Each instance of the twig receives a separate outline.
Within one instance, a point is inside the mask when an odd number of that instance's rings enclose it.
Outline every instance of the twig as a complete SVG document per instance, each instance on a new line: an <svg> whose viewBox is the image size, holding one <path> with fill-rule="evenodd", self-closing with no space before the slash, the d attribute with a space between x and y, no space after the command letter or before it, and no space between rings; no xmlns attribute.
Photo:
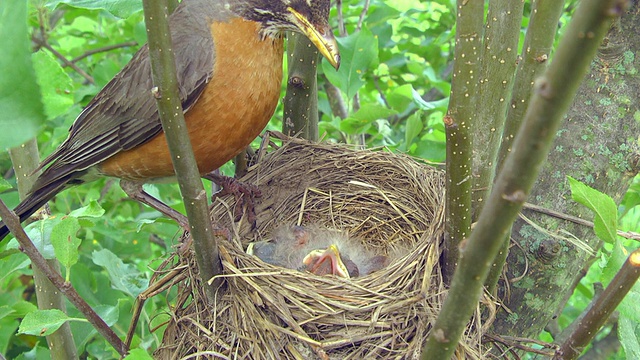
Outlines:
<svg viewBox="0 0 640 360"><path fill-rule="evenodd" d="M143 5L147 30L152 75L159 114L180 188L190 225L200 276L203 282L222 272L222 265L219 258L219 252L208 211L207 198L200 177L185 121L183 112L173 110L182 108L178 95L178 83L169 27L167 20L168 9L167 0L162 1L144 0ZM205 286L205 292L209 301L213 303L216 291L222 282L216 281L210 286Z"/></svg>
<svg viewBox="0 0 640 360"><path fill-rule="evenodd" d="M69 61L74 64L83 59L87 57L98 53L105 52L121 48L128 47L137 46L139 42L133 41L130 41L118 44L109 45L86 51L86 52ZM69 66L66 62L63 67Z"/></svg>
<svg viewBox="0 0 640 360"><path fill-rule="evenodd" d="M38 45L43 47L51 52L55 56L63 62L63 66L69 66L75 71L87 80L90 84L95 84L95 80L87 73L82 69L75 64L70 61L63 55L53 48L46 40L33 37L32 40Z"/></svg>
<svg viewBox="0 0 640 360"><path fill-rule="evenodd" d="M558 346L554 344L548 343L534 339L523 338L517 337L501 336L490 334L485 334L484 337L492 342L498 342L503 344L511 348L515 348L526 352L549 356L553 356L554 352L553 350L544 350L538 349L523 345L520 343L532 343L543 347L549 349L557 349Z"/></svg>
<svg viewBox="0 0 640 360"><path fill-rule="evenodd" d="M622 267L601 295L597 297L595 301L579 323L574 331L562 345L554 357L554 359L570 360L576 358L595 336L606 321L629 291L635 284L640 276L640 248L631 253Z"/></svg>
<svg viewBox="0 0 640 360"><path fill-rule="evenodd" d="M370 0L365 0L364 4L363 9L360 14L358 22L356 27L356 31L359 31L362 27L365 17L368 12L368 11L370 4Z"/></svg>
<svg viewBox="0 0 640 360"><path fill-rule="evenodd" d="M541 206L529 203L524 203L523 208L551 216L560 219L569 221L574 223L592 228L594 227L594 223L590 221L577 217L550 209L542 207ZM633 232L627 231L622 231L618 230L616 235L629 239L633 240L640 241L640 233Z"/></svg>
<svg viewBox="0 0 640 360"><path fill-rule="evenodd" d="M49 265L46 260L39 252L25 232L21 225L18 216L8 209L4 202L0 199L0 216L13 234L19 243L23 252L29 257L34 265L38 267L58 290L66 296L69 300L87 319L94 327L114 348L120 355L124 356L128 350L123 342L103 320L86 302L77 292L70 283L66 282L59 273L55 272Z"/></svg>

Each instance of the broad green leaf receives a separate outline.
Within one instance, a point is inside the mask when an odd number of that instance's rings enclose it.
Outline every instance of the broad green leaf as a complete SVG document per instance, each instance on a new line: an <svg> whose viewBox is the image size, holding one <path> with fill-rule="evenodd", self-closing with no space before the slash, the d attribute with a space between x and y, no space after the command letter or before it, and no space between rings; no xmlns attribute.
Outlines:
<svg viewBox="0 0 640 360"><path fill-rule="evenodd" d="M0 319L2 319L7 316L12 314L16 311L7 305L3 305L1 306L0 307Z"/></svg>
<svg viewBox="0 0 640 360"><path fill-rule="evenodd" d="M15 312L15 316L23 317L27 314L33 312L37 310L37 306L32 303L27 301L22 300L12 304L11 307Z"/></svg>
<svg viewBox="0 0 640 360"><path fill-rule="evenodd" d="M0 81L0 130L0 149L7 149L18 145L35 136L38 128L45 120L44 111L31 57L30 43L27 26L27 1L0 1L0 38L3 44L0 54L0 67L3 71Z"/></svg>
<svg viewBox="0 0 640 360"><path fill-rule="evenodd" d="M144 274L140 273L136 267L130 264L123 263L122 260L110 251L106 249L101 249L103 250L93 252L92 259L95 264L103 267L108 273L113 287L135 298L148 287L148 279L146 279Z"/></svg>
<svg viewBox="0 0 640 360"><path fill-rule="evenodd" d="M144 350L139 348L138 348L131 350L124 359L125 360L153 360L153 357L150 356L147 351Z"/></svg>
<svg viewBox="0 0 640 360"><path fill-rule="evenodd" d="M0 178L0 193L1 193L8 190L12 188L11 184L9 182L2 178Z"/></svg>
<svg viewBox="0 0 640 360"><path fill-rule="evenodd" d="M322 62L323 71L331 83L338 87L350 100L365 83L361 78L378 60L378 44L377 39L365 26L361 30L352 34L347 37L337 39L341 56L341 63L340 68L337 72L327 61Z"/></svg>
<svg viewBox="0 0 640 360"><path fill-rule="evenodd" d="M399 112L404 112L407 108L413 101L413 88L411 84L407 84L394 88L390 93L386 95L386 99L391 108Z"/></svg>
<svg viewBox="0 0 640 360"><path fill-rule="evenodd" d="M42 94L42 100L44 104L44 108L48 119L52 119L66 112L74 104L72 80L62 68L56 59L46 51L42 50L33 54L32 57L37 78Z"/></svg>
<svg viewBox="0 0 640 360"><path fill-rule="evenodd" d="M405 139L406 146L408 147L418 135L419 135L423 128L422 117L422 113L419 111L417 111L408 118L406 122Z"/></svg>
<svg viewBox="0 0 640 360"><path fill-rule="evenodd" d="M381 105L373 103L363 105L356 113L340 122L340 130L348 134L357 134L366 132L370 127L374 121L396 114L397 112L391 109L389 109Z"/></svg>
<svg viewBox="0 0 640 360"><path fill-rule="evenodd" d="M52 230L51 235L51 241L57 258L63 266L67 267L67 282L70 273L70 269L78 260L78 248L81 244L81 240L76 235L81 228L78 222L78 218L67 216L60 221Z"/></svg>
<svg viewBox="0 0 640 360"><path fill-rule="evenodd" d="M85 319L77 318L72 318L68 316L63 312L57 309L52 309L48 310L39 310L26 314L21 323L17 333L40 336L46 336L51 334L54 332L67 321L86 321Z"/></svg>
<svg viewBox="0 0 640 360"><path fill-rule="evenodd" d="M397 111L388 108L379 104L373 103L369 103L361 106L359 110L351 116L356 119L364 121L373 121L378 119L382 119L397 114Z"/></svg>
<svg viewBox="0 0 640 360"><path fill-rule="evenodd" d="M41 254L47 259L53 259L55 256L55 251L51 242L51 230L61 221L61 217L51 217L41 220L40 220L28 225L25 230L27 234Z"/></svg>
<svg viewBox="0 0 640 360"><path fill-rule="evenodd" d="M105 211L96 200L91 200L88 205L82 207L72 211L68 216L77 217L85 217L98 218L104 215Z"/></svg>
<svg viewBox="0 0 640 360"><path fill-rule="evenodd" d="M15 271L26 268L30 265L31 261L29 259L24 253L18 252L19 253L14 253L4 258L0 259L0 283L9 275L14 273Z"/></svg>
<svg viewBox="0 0 640 360"><path fill-rule="evenodd" d="M569 181L572 193L572 198L579 203L585 206L594 212L594 230L597 236L602 240L609 243L614 243L616 239L617 227L617 208L615 203L609 196L598 191L568 176Z"/></svg>
<svg viewBox="0 0 640 360"><path fill-rule="evenodd" d="M640 324L637 322L627 318L621 317L618 322L618 332L620 341L625 353L627 359L640 359Z"/></svg>
<svg viewBox="0 0 640 360"><path fill-rule="evenodd" d="M616 239L613 245L613 249L607 261L606 265L602 268L602 272L601 276L600 281L604 286L607 286L620 269L627 258L628 254L626 250L620 241Z"/></svg>
<svg viewBox="0 0 640 360"><path fill-rule="evenodd" d="M114 15L121 18L125 18L134 13L142 10L142 2L138 0L52 0L47 2L47 6L54 8L60 4L66 4L74 7L88 9L103 9L108 11Z"/></svg>

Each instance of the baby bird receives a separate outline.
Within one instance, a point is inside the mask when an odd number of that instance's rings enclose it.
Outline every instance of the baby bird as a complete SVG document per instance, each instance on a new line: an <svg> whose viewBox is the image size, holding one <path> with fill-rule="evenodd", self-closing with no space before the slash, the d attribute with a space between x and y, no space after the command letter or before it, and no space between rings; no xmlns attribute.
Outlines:
<svg viewBox="0 0 640 360"><path fill-rule="evenodd" d="M247 253L254 255L266 262L271 264L302 271L308 271L317 275L334 275L346 278L363 276L387 266L390 262L387 256L375 254L365 249L361 242L356 239L349 238L346 233L337 230L314 227L290 226L282 226L273 231L273 240L251 243L247 249Z"/></svg>

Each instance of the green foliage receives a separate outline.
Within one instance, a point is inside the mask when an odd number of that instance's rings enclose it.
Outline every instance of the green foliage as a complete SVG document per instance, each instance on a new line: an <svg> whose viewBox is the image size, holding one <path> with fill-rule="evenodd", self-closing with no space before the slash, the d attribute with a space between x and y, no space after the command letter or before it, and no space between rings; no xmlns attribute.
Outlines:
<svg viewBox="0 0 640 360"><path fill-rule="evenodd" d="M328 100L322 91L319 105L322 113L320 131L331 141L348 141L352 136L364 134L366 146L382 146L435 162L445 161L445 132L442 119L447 109L455 23L455 1L439 0L426 2L417 0L371 1L363 26L357 27L365 2L353 0L343 3L343 17L346 35L338 40L342 54L342 68L337 73L323 61L319 86L327 79L341 91L348 113L344 120L331 113ZM3 148L16 145L36 133L41 155L48 155L66 138L69 126L87 103L130 59L146 38L139 0L49 0L44 7L38 2L29 2L28 19L26 9L11 2L0 2L0 30L5 46L0 56L0 67L13 70L0 77L0 143ZM65 276L83 297L123 339L129 325L134 298L146 288L153 269L166 257L181 230L158 213L128 199L113 181L103 179L66 190L50 202L52 216L29 225L27 231L45 257L60 259ZM67 320L84 318L75 308L69 306L67 315L37 311L33 294L28 291L30 284L19 281L31 277L30 262L13 240L0 246L0 353L15 359L50 358L46 343L40 335L52 330ZM592 283L608 283L634 244L616 239L617 212L610 199L570 179L574 198L596 213L596 233L608 243L570 300L559 322L564 327L577 317L593 297ZM147 300L134 339L134 348L126 359L146 359L161 340L162 331L148 332L166 320L166 304L176 293L164 293ZM640 293L635 287L620 307L619 335L628 358L640 358L639 333ZM69 323L82 358L118 358L117 354L86 321L74 321ZM620 228L639 232L640 182L636 181L620 206ZM145 185L145 190L179 211L183 211L179 190L174 184ZM43 35L48 44L61 55L91 76L86 78L68 66L41 45L29 49L29 36ZM11 207L16 205L15 179L0 180L0 195ZM267 129L281 129L282 108L280 104L274 119ZM11 165L6 154L0 154L0 173L8 174ZM333 8L331 19L338 30L337 14ZM119 44L123 46L106 52L105 47Z"/></svg>
<svg viewBox="0 0 640 360"><path fill-rule="evenodd" d="M614 201L609 196L583 184L569 176L568 178L572 192L572 198L576 201L587 207L594 212L595 216L594 223L594 230L597 236L605 242L612 243L616 242L617 220L617 208Z"/></svg>
<svg viewBox="0 0 640 360"><path fill-rule="evenodd" d="M4 69L0 81L0 126L3 130L0 134L0 149L7 149L18 145L35 135L38 127L44 119L44 114L42 102L32 63L30 59L31 53L29 47L27 21L26 23L27 2L23 1L14 2L2 1L0 5L0 36L3 40L3 50L0 54L0 68Z"/></svg>
<svg viewBox="0 0 640 360"><path fill-rule="evenodd" d="M57 309L52 309L50 310L37 310L26 314L21 323L18 332L21 334L44 336L50 335L54 332L67 321L86 321L85 319L68 317L65 313Z"/></svg>

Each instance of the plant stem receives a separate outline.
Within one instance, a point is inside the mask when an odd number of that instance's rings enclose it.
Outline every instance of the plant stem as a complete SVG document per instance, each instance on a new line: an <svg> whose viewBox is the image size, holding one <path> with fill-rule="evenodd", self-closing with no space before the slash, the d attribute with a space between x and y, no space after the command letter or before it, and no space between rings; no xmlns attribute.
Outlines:
<svg viewBox="0 0 640 360"><path fill-rule="evenodd" d="M595 301L578 324L575 330L561 346L554 357L554 359L570 360L577 358L584 349L592 340L606 321L640 277L640 249L636 249L628 258L614 278L601 295L597 297Z"/></svg>
<svg viewBox="0 0 640 360"><path fill-rule="evenodd" d="M167 0L160 1L144 0L143 5L147 30L152 74L159 114L167 141L188 218L200 275L208 299L212 304L215 297L215 292L220 284L220 280L214 281L211 286L206 286L206 281L214 276L222 273L222 267L219 256L217 243L214 236L211 222L208 211L207 196L204 190L193 152L180 101L178 95L178 84L172 47L171 36L167 20L168 14Z"/></svg>
<svg viewBox="0 0 640 360"><path fill-rule="evenodd" d="M318 50L307 37L301 34L289 32L287 35L288 39L288 76L286 93L284 101L283 133L292 136L299 134L303 138L317 142L318 136L317 83L316 71L318 60Z"/></svg>

